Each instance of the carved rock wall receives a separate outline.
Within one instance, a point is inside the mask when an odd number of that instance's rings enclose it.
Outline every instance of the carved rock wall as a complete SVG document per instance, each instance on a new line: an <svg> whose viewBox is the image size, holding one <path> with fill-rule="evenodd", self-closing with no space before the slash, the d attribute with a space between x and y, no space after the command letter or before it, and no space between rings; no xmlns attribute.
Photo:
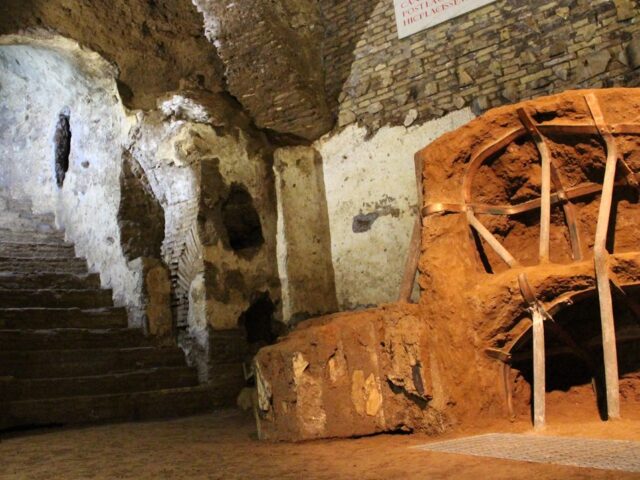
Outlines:
<svg viewBox="0 0 640 480"><path fill-rule="evenodd" d="M127 264L117 219L120 200L121 149L128 127L127 115L119 101L114 79L115 69L97 54L83 50L75 42L47 33L18 37L2 37L0 48L1 91L0 144L2 159L0 166L0 182L15 198L30 198L38 212L55 212L58 225L65 229L67 237L75 244L77 254L86 258L92 271L100 272L103 286L113 289L116 305L136 306L139 301L135 289L136 281ZM55 149L53 139L59 113L66 109L69 113L71 136L69 164L62 188L56 184L54 161ZM142 320L133 318L134 325Z"/></svg>
<svg viewBox="0 0 640 480"><path fill-rule="evenodd" d="M123 100L128 107L150 109L155 107L157 97L182 85L204 88L215 92L223 90L222 69L213 46L209 44L203 34L202 20L196 9L187 1L178 0L146 1L112 0L6 0L0 6L0 34L16 33L30 29L48 29L75 41L99 54L118 68L118 87Z"/></svg>
<svg viewBox="0 0 640 480"><path fill-rule="evenodd" d="M285 322L296 321L338 310L334 272L331 254L331 237L322 159L315 149L308 147L289 147L276 150L274 166L278 206L278 268L282 286L283 318Z"/></svg>

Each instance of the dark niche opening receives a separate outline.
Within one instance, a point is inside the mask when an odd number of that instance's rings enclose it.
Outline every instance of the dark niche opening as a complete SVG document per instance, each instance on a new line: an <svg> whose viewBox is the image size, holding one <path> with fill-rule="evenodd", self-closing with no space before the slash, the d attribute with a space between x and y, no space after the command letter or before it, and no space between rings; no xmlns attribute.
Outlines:
<svg viewBox="0 0 640 480"><path fill-rule="evenodd" d="M69 159L71 142L70 111L66 106L59 114L55 129L54 139L55 171L56 182L58 187L62 188L69 165Z"/></svg>
<svg viewBox="0 0 640 480"><path fill-rule="evenodd" d="M606 392L600 314L598 298L595 293L584 299L577 300L554 315L554 322L575 344L570 346L553 328L545 327L545 373L548 411L572 412L589 414L597 412L602 419L606 419ZM640 383L640 337L637 326L637 317L622 295L614 293L614 312L621 400L634 399ZM521 347L512 351L513 366L518 374L516 390L521 390L513 396L516 404L533 406L532 390L533 386L532 341L529 334ZM627 288L627 295L637 299L637 288Z"/></svg>
<svg viewBox="0 0 640 480"><path fill-rule="evenodd" d="M246 311L242 313L238 320L239 326L244 327L246 334L248 344L257 344L261 346L273 343L277 337L273 327L274 319L275 306L267 292L261 292Z"/></svg>
<svg viewBox="0 0 640 480"><path fill-rule="evenodd" d="M264 242L260 219L257 211L253 203L253 199L247 189L242 184L232 183L229 194L222 206L222 220L227 233L230 247L236 252L261 246Z"/></svg>

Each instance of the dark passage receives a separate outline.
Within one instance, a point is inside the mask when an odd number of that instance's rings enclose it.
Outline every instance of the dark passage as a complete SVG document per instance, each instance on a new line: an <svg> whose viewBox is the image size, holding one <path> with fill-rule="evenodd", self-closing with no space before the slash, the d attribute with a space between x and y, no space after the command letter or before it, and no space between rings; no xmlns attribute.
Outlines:
<svg viewBox="0 0 640 480"><path fill-rule="evenodd" d="M227 232L230 247L235 251L239 251L250 248L261 246L264 242L260 219L250 194L244 186L236 183L230 186L230 192L226 200L222 206L222 219Z"/></svg>
<svg viewBox="0 0 640 480"><path fill-rule="evenodd" d="M250 344L258 344L261 346L273 343L277 336L272 327L275 306L267 292L261 292L251 305L239 318L239 325L244 326L247 336L247 342Z"/></svg>
<svg viewBox="0 0 640 480"><path fill-rule="evenodd" d="M70 117L69 111L65 108L60 112L55 130L54 140L55 150L55 174L57 186L62 189L67 170L68 172L71 140Z"/></svg>

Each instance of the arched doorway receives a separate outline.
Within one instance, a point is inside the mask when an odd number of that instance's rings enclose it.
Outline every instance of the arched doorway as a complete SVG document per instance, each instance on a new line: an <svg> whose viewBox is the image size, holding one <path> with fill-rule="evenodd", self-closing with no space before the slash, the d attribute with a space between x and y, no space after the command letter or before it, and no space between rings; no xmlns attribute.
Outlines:
<svg viewBox="0 0 640 480"><path fill-rule="evenodd" d="M554 319L545 321L545 399L548 417L552 421L565 418L590 420L607 418L601 324L597 291L579 292L569 301L558 302L556 307L551 309ZM640 318L628 298L637 295L637 287L627 287L614 296L614 311L622 408L631 408L640 402ZM511 348L509 387L512 396L513 414L517 419L532 415L533 355L531 328Z"/></svg>

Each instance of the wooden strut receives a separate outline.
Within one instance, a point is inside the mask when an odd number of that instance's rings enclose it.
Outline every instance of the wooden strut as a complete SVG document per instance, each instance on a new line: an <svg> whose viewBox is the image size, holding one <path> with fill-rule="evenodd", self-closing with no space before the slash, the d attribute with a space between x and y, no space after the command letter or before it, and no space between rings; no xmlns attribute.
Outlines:
<svg viewBox="0 0 640 480"><path fill-rule="evenodd" d="M543 263L549 261L550 231L551 213L551 154L547 145L530 118L522 108L516 110L521 121L534 140L541 157L541 193L540 226L539 257Z"/></svg>
<svg viewBox="0 0 640 480"><path fill-rule="evenodd" d="M558 171L548 146L545 142L544 138L530 116L524 109L520 108L517 112L521 121L535 142L542 159L542 180L541 203L541 234L540 241L541 257L548 260L550 217L551 198L550 181L554 184L558 201L562 203L565 219L570 235L570 242L572 250L572 259L578 261L582 259L582 251L580 241L580 237L573 205L569 202ZM543 246L545 250L547 257L543 257Z"/></svg>
<svg viewBox="0 0 640 480"><path fill-rule="evenodd" d="M452 203L432 203L426 206L422 210L422 217L438 214L457 213L466 212L467 208L472 208L478 214L505 215L514 215L523 213L540 208L541 200L539 198L513 205L491 205L479 203L460 204ZM571 200L601 192L602 186L598 184L586 183L563 190L567 200ZM551 195L551 204L561 203L564 201L558 192ZM616 186L629 182L626 180L623 182L616 182ZM640 177L640 173L635 174L636 181Z"/></svg>
<svg viewBox="0 0 640 480"><path fill-rule="evenodd" d="M504 390L505 398L509 420L513 422L515 419L515 413L513 405L513 392L512 385L510 380L511 374L511 365L507 362L503 362L501 366L503 386Z"/></svg>
<svg viewBox="0 0 640 480"><path fill-rule="evenodd" d="M490 357L498 360L502 363L500 367L501 371L502 384L505 397L505 403L510 421L515 421L515 414L513 406L513 386L510 378L512 355L499 349L493 348L485 348L485 354Z"/></svg>
<svg viewBox="0 0 640 480"><path fill-rule="evenodd" d="M466 214L468 222L489 245L495 252L509 267L513 268L519 266L518 262L511 254L489 230L475 217L472 209L467 209Z"/></svg>
<svg viewBox="0 0 640 480"><path fill-rule="evenodd" d="M616 142L605 122L598 100L594 94L586 94L585 99L596 126L606 145L607 155L604 179L596 229L594 245L594 260L600 309L605 373L607 408L608 419L616 419L620 417L619 385L616 341L611 290L608 273L609 267L609 255L606 246L617 163L619 158Z"/></svg>
<svg viewBox="0 0 640 480"><path fill-rule="evenodd" d="M625 304L629 310L633 313L637 321L640 321L640 304L634 297L627 295L618 281L611 273L609 279L615 291Z"/></svg>
<svg viewBox="0 0 640 480"><path fill-rule="evenodd" d="M410 302L418 267L420 252L422 224L422 217L419 212L415 221L408 250L402 282L400 288L399 297L399 301ZM417 192L418 206L422 206L422 175L423 165L422 158L417 154L414 159L415 172L417 185Z"/></svg>
<svg viewBox="0 0 640 480"><path fill-rule="evenodd" d="M519 286L523 297L528 304L532 316L533 328L533 384L534 429L539 430L543 429L546 423L545 398L546 383L545 372L545 350L544 327L545 312L542 306L537 300L529 283L525 273L520 273L518 277Z"/></svg>

